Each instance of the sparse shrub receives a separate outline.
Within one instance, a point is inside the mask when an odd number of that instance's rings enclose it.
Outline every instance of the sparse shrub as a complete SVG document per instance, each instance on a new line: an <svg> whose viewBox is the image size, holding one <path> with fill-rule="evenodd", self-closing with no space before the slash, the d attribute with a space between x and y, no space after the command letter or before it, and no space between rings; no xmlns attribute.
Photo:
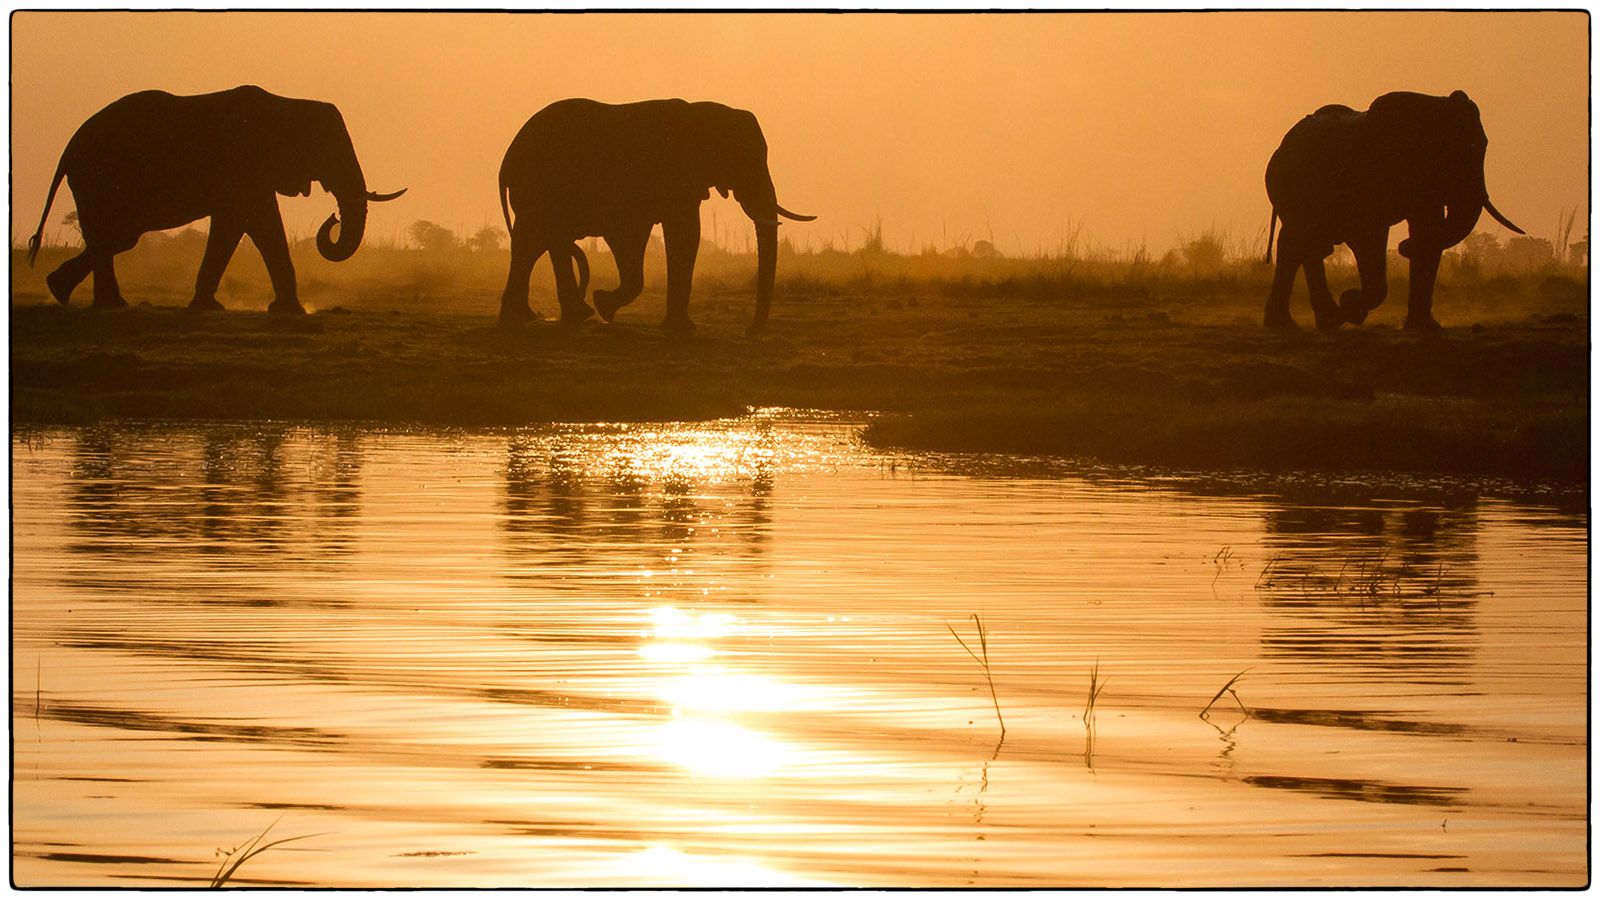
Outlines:
<svg viewBox="0 0 1600 900"><path fill-rule="evenodd" d="M452 250L460 245L458 237L449 229L427 220L418 220L409 227L408 233L415 246L426 253L440 253Z"/></svg>

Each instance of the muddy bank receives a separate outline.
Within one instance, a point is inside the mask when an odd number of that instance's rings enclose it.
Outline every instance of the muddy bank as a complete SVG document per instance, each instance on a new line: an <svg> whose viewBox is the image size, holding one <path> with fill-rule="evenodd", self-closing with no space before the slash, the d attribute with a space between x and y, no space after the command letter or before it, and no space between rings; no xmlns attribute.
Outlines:
<svg viewBox="0 0 1600 900"><path fill-rule="evenodd" d="M748 302L709 297L692 308L701 326L687 338L657 329L658 297L628 308L615 325L497 327L490 316L333 309L291 320L248 311L192 316L177 308L145 306L106 314L42 304L16 305L10 311L12 419L18 425L145 419L294 420L452 426L514 425L553 421L632 421L710 418L770 405L883 412L865 434L874 443L923 449L1012 451L1080 455L1110 461L1213 467L1392 469L1580 480L1588 477L1588 331L1586 318L1563 314L1453 327L1438 335L1417 335L1379 324L1330 334L1262 332L1251 297L1204 307L1071 308L1030 300L819 296L786 298L768 336L745 339Z"/></svg>

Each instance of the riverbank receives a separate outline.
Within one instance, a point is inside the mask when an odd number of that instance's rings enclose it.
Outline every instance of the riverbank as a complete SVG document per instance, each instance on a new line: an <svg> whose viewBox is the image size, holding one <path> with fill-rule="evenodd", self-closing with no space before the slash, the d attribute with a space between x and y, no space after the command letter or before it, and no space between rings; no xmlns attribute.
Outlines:
<svg viewBox="0 0 1600 900"><path fill-rule="evenodd" d="M1402 309L1384 310L1376 324L1329 334L1264 332L1253 296L1072 306L1031 298L818 295L780 297L768 335L747 340L748 297L698 296L690 310L701 326L686 338L658 330L661 298L648 296L621 314L617 325L496 327L491 313L436 315L402 309L324 309L304 318L284 319L249 310L193 317L176 307L143 306L104 314L19 298L11 317L12 424L72 424L128 419L290 420L445 426L515 425L542 422L698 419L735 414L753 405L879 412L864 437L883 446L1060 454L1118 462L1225 468L1419 471L1582 482L1588 473L1589 336L1587 315L1548 307L1512 312L1441 298L1442 335L1418 335L1392 327Z"/></svg>

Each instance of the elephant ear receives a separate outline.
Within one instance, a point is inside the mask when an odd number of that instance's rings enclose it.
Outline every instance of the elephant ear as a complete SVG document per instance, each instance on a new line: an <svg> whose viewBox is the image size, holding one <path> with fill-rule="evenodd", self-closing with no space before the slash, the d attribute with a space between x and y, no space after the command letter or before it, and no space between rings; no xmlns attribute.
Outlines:
<svg viewBox="0 0 1600 900"><path fill-rule="evenodd" d="M230 91L219 115L215 145L217 170L234 185L259 185L284 193L309 193L309 179L297 171L290 171L282 152L289 126L283 110L287 100L254 86L244 86Z"/></svg>

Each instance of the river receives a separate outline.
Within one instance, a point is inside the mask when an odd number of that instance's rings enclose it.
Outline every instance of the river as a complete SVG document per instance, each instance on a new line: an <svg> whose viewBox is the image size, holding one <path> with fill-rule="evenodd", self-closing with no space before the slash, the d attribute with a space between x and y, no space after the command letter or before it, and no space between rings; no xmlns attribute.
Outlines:
<svg viewBox="0 0 1600 900"><path fill-rule="evenodd" d="M227 884L340 887L878 887L1575 886L1587 884L1587 512L1467 490L1396 500L1345 489L1336 500L1000 457L918 456L862 446L857 423L784 410L710 423L566 426L500 431L418 431L231 424L32 429L12 437L12 869L18 886L206 886L232 849L284 839L233 870Z"/></svg>

